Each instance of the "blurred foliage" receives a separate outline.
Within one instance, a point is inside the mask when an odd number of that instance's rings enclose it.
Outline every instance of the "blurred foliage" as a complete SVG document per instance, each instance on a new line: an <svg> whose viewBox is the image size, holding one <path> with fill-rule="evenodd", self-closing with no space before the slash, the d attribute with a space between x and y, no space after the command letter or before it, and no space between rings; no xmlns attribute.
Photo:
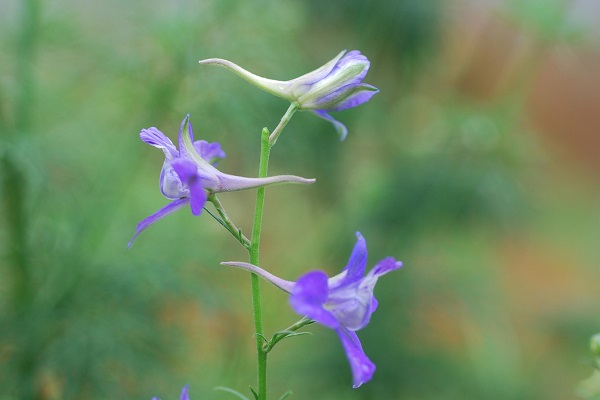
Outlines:
<svg viewBox="0 0 600 400"><path fill-rule="evenodd" d="M590 344L591 352L594 358L593 363L594 370L592 376L581 382L577 389L577 393L582 399L589 400L595 400L600 399L600 334L597 334L591 337Z"/></svg>
<svg viewBox="0 0 600 400"><path fill-rule="evenodd" d="M570 2L565 0L534 0L526 2L522 2L517 0L510 0L506 2L506 9L513 18L526 29L531 30L540 40L550 43L555 43L561 41L570 41L582 38L585 33L583 27L579 26L569 18L569 10Z"/></svg>
<svg viewBox="0 0 600 400"><path fill-rule="evenodd" d="M340 143L331 125L306 113L297 113L272 152L270 174L290 173L318 179L312 187L279 187L267 190L262 265L288 280L320 267L334 274L345 265L357 229L367 237L371 265L389 254L404 261L405 267L378 283L379 308L369 327L359 333L366 351L378 367L373 381L354 391L346 358L335 334L314 324L308 329L316 335L288 340L269 355L271 394L294 390L293 398L346 399L563 399L574 394L576 383L590 372L582 362L586 338L598 328L600 193L596 172L562 157L528 119L528 100L542 64L555 45L570 46L572 53L586 32L571 18L568 2L552 0L488 2L403 0L374 2L348 1L115 1L97 2L10 0L0 3L0 125L0 399L124 399L174 396L188 382L192 399L229 398L212 388L226 385L242 392L255 381L249 283L246 274L218 267L220 260L243 260L245 255L226 232L206 214L196 218L181 210L145 232L130 250L125 249L137 222L166 204L157 186L163 154L138 140L138 130L155 125L174 140L182 117L189 112L198 138L221 142L228 156L219 166L229 173L253 175L257 167L260 130L274 127L288 105L221 70L197 66L199 58L225 57L263 76L287 80L318 67L342 49L360 49L373 63L365 81L382 90L365 106L335 114L350 129L347 141ZM278 331L296 320L283 294L264 286L266 333ZM254 193L233 193L221 197L232 219L245 231L250 230ZM500 39L513 35L515 51L507 55Z"/></svg>

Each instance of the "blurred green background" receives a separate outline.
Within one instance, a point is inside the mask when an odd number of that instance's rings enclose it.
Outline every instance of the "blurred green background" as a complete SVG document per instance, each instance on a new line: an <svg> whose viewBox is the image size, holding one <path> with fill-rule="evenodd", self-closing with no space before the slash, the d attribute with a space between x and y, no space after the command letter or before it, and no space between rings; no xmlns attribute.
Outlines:
<svg viewBox="0 0 600 400"><path fill-rule="evenodd" d="M288 104L260 91L226 71L197 65L199 58L227 58L265 77L288 80L318 67L344 49L360 49L373 63L365 81L380 88L382 92L360 108L334 114L350 128L347 140L340 144L333 126L307 113L297 113L272 151L270 174L290 173L318 179L310 187L284 186L268 189L261 255L263 266L289 280L317 267L336 274L346 263L358 229L367 237L371 265L387 255L403 260L406 267L381 279L375 291L381 305L368 327L359 333L366 352L378 367L373 381L353 391L349 366L334 332L316 325L308 328L314 335L284 341L269 356L270 393L275 397L292 388L292 399L524 399L574 399L577 383L591 374L588 337L600 330L600 29L600 6L596 1L362 0L154 1L1 0L0 5L0 394L1 400L136 399L177 399L182 386L189 383L192 400L233 398L212 388L227 385L247 394L256 377L248 274L218 266L220 261L245 259L245 254L228 233L206 214L194 219L185 209L147 230L129 251L126 246L137 222L168 202L157 188L163 153L139 141L138 131L154 125L175 140L180 120L190 112L197 138L221 142L229 157L219 164L223 172L256 176L261 127L274 128ZM264 284L266 333L278 331L297 320L282 293ZM221 195L233 221L249 233L254 192Z"/></svg>

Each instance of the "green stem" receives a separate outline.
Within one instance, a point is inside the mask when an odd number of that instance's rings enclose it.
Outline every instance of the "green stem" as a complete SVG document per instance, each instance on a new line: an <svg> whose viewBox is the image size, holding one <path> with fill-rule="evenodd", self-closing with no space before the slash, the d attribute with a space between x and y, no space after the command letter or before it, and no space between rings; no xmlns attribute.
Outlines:
<svg viewBox="0 0 600 400"><path fill-rule="evenodd" d="M267 400L267 352L263 349L264 335L261 300L260 277L252 272L251 279L252 299L256 342L257 358L258 400ZM283 129L289 121L294 112L298 109L297 103L292 103L270 137L269 132L265 127L262 131L261 138L261 147L258 178L262 178L267 177L270 151L275 142ZM257 188L256 201L252 234L249 249L248 247L250 263L259 266L259 253L260 237L262 226L265 192L265 187Z"/></svg>
<svg viewBox="0 0 600 400"><path fill-rule="evenodd" d="M266 400L267 391L267 387L266 383L267 379L267 354L262 348L264 332L262 317L260 279L257 274L252 273L251 277L252 299L255 329L257 356L258 380L258 400ZM265 193L265 188L261 187L257 191L255 211L251 242L249 250L250 263L258 266L259 260L259 248ZM268 170L268 163L270 151L269 136L269 131L265 128L262 132L261 141L261 148L259 170L259 178L266 177Z"/></svg>
<svg viewBox="0 0 600 400"><path fill-rule="evenodd" d="M269 138L270 147L274 146L279 136L291 118L294 113L298 110L299 104L293 101L275 129L272 133Z"/></svg>

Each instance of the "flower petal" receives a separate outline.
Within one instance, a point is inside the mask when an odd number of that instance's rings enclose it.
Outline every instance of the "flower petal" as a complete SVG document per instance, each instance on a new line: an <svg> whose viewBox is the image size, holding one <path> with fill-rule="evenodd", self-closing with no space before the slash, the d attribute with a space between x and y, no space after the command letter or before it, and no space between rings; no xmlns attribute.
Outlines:
<svg viewBox="0 0 600 400"><path fill-rule="evenodd" d="M363 384L371 380L376 368L375 364L367 357L363 350L359 339L355 332L349 331L343 328L335 329L341 341L351 367L353 378L353 388L358 388Z"/></svg>
<svg viewBox="0 0 600 400"><path fill-rule="evenodd" d="M192 161L187 159L182 158L178 158L173 160L170 164L177 174L183 183L188 184L192 181L198 177L198 168L196 164Z"/></svg>
<svg viewBox="0 0 600 400"><path fill-rule="evenodd" d="M378 303L373 294L375 286L379 277L402 266L402 262L397 262L394 258L389 257L382 260L374 267L369 272L359 283L352 297L359 305L353 313L349 312L345 314L338 312L334 313L341 324L354 331L364 328L370 322L371 316L377 308Z"/></svg>
<svg viewBox="0 0 600 400"><path fill-rule="evenodd" d="M218 186L218 177L219 171L207 161L201 157L194 145L193 140L194 138L189 113L183 120L181 125L179 134L180 154L180 158L192 161L197 165L198 174L200 175L204 181L205 188L212 190L213 187Z"/></svg>
<svg viewBox="0 0 600 400"><path fill-rule="evenodd" d="M166 206L162 208L155 213L149 216L140 222L136 227L136 231L134 235L128 244L129 249L131 247L134 241L143 231L156 222L184 206L189 202L189 199L180 199L172 202Z"/></svg>
<svg viewBox="0 0 600 400"><path fill-rule="evenodd" d="M180 152L180 157L185 157L193 159L193 155L190 153L191 149L185 145L188 137L189 139L189 144L193 147L192 143L194 142L194 136L189 114L187 114L181 122L178 137L178 141Z"/></svg>
<svg viewBox="0 0 600 400"><path fill-rule="evenodd" d="M190 400L189 393L188 395L189 385L187 385L183 387L180 397L180 400Z"/></svg>
<svg viewBox="0 0 600 400"><path fill-rule="evenodd" d="M289 300L292 308L301 315L305 315L314 320L332 329L338 328L339 324L333 315L322 306L326 303L328 296L327 275L321 271L312 271L299 278L294 287Z"/></svg>
<svg viewBox="0 0 600 400"><path fill-rule="evenodd" d="M320 110L333 111L339 102L344 101L348 96L352 94L356 87L360 85L369 68L370 62L358 52L355 51L348 54L356 53L360 57L343 57L327 77L311 85L310 89L302 96L297 99L297 100L303 110Z"/></svg>
<svg viewBox="0 0 600 400"><path fill-rule="evenodd" d="M339 282L338 287L346 285L350 283L358 281L362 279L366 268L368 253L365 239L360 232L356 232L357 241L350 256L347 266L343 270L347 272L344 279Z"/></svg>
<svg viewBox="0 0 600 400"><path fill-rule="evenodd" d="M210 143L204 140L198 140L193 143L196 150L201 157L209 163L214 165L218 159L222 159L226 157L226 153L222 150L221 145L217 142Z"/></svg>
<svg viewBox="0 0 600 400"><path fill-rule="evenodd" d="M370 63L367 57L362 54L359 50L351 50L344 55L336 64L335 69L341 69L347 67L348 64L353 63L362 63L367 64L367 71ZM366 71L365 74L366 76ZM364 74L363 77L364 79Z"/></svg>
<svg viewBox="0 0 600 400"><path fill-rule="evenodd" d="M294 99L297 99L306 93L311 89L312 85L320 81L329 75L330 75L346 52L346 50L343 50L334 58L322 66L310 72L292 80L291 92Z"/></svg>
<svg viewBox="0 0 600 400"><path fill-rule="evenodd" d="M161 171L159 181L160 189L163 195L168 198L172 200L178 199L184 197L189 197L189 189L184 185L179 177L171 165L171 161L166 158Z"/></svg>
<svg viewBox="0 0 600 400"><path fill-rule="evenodd" d="M190 202L191 210L193 215L200 215L207 200L207 194L202 184L202 179L198 172L198 166L193 162L187 159L179 158L172 161L171 165L181 180L188 185L190 193Z"/></svg>
<svg viewBox="0 0 600 400"><path fill-rule="evenodd" d="M365 290L358 291L358 283L353 283L337 289L331 290L325 307L332 313L340 325L351 331L357 331L363 328L368 324L372 310L372 305L373 293Z"/></svg>
<svg viewBox="0 0 600 400"><path fill-rule="evenodd" d="M373 96L379 92L379 89L371 85L366 84L354 85L350 88L346 87L339 90L339 93L334 93L330 95L332 98L341 97L345 97L344 99L338 102L334 101L334 105L327 110L336 111L340 111L358 106L370 100ZM322 102L328 102L330 99L325 98Z"/></svg>
<svg viewBox="0 0 600 400"><path fill-rule="evenodd" d="M204 206L207 200L207 194L199 181L195 181L194 184L190 184L190 201L191 211L193 215L197 216L201 214Z"/></svg>
<svg viewBox="0 0 600 400"><path fill-rule="evenodd" d="M328 77L338 74L342 80L340 82L340 86L348 84L352 84L354 85L360 83L364 78L369 70L370 64L369 60L357 50L353 50L344 55L338 62ZM347 75L346 79L344 79L343 75ZM359 73L354 73L356 71Z"/></svg>
<svg viewBox="0 0 600 400"><path fill-rule="evenodd" d="M147 129L143 129L140 133L140 139L146 143L152 146L163 150L167 159L169 160L173 158L178 157L179 153L174 145L171 140L155 127L152 127Z"/></svg>
<svg viewBox="0 0 600 400"><path fill-rule="evenodd" d="M340 137L340 141L342 141L346 138L348 131L345 125L332 117L329 114L322 110L315 110L314 113L318 116L334 124L335 129L337 130L338 134Z"/></svg>
<svg viewBox="0 0 600 400"><path fill-rule="evenodd" d="M394 270L401 268L403 264L401 261L397 261L392 257L387 257L378 263L369 271L368 276L377 277L377 278Z"/></svg>
<svg viewBox="0 0 600 400"><path fill-rule="evenodd" d="M371 309L371 314L375 312L378 306L378 302L374 296L373 295Z"/></svg>

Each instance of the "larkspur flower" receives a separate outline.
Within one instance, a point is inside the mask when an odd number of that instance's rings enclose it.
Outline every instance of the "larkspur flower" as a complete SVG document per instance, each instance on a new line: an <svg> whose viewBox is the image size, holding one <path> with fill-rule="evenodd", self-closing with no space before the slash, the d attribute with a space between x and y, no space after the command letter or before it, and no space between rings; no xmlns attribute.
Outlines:
<svg viewBox="0 0 600 400"><path fill-rule="evenodd" d="M324 271L311 271L302 276L295 282L284 280L254 265L242 262L226 262L221 264L246 269L263 277L282 290L290 294L290 305L298 313L336 331L341 341L351 367L353 378L353 387L357 388L372 378L376 367L364 352L356 332L367 325L378 304L372 292L379 277L402 266L401 262L389 257L382 260L364 276L367 260L367 250L365 238L357 231L357 242L346 266L339 275L329 278Z"/></svg>
<svg viewBox="0 0 600 400"><path fill-rule="evenodd" d="M219 171L214 165L218 159L225 157L225 153L218 143L209 143L202 140L194 141L192 126L188 114L182 121L179 132L179 151L168 137L156 128L143 129L140 134L141 141L160 149L166 154L160 176L160 189L164 196L173 201L155 213L141 221L136 227L136 232L128 244L129 248L140 233L159 220L179 209L189 204L193 215L200 215L210 193L237 191L284 183L297 183L306 184L313 183L315 179L308 179L290 175L282 175L263 178L250 178L231 175Z"/></svg>
<svg viewBox="0 0 600 400"><path fill-rule="evenodd" d="M298 104L300 110L312 110L316 115L333 123L343 141L347 134L347 127L327 113L333 111L339 111L354 107L366 102L379 91L376 87L362 82L368 71L370 64L369 60L357 50L348 52L344 50L328 63L313 71L297 78L287 81L281 81L264 78L254 74L227 60L216 58L201 60L200 64L211 64L225 67L256 86L272 94Z"/></svg>
<svg viewBox="0 0 600 400"><path fill-rule="evenodd" d="M187 385L183 387L180 397L180 400L190 400L189 393L188 395L189 385ZM152 400L160 400L159 398L155 397L153 397Z"/></svg>

